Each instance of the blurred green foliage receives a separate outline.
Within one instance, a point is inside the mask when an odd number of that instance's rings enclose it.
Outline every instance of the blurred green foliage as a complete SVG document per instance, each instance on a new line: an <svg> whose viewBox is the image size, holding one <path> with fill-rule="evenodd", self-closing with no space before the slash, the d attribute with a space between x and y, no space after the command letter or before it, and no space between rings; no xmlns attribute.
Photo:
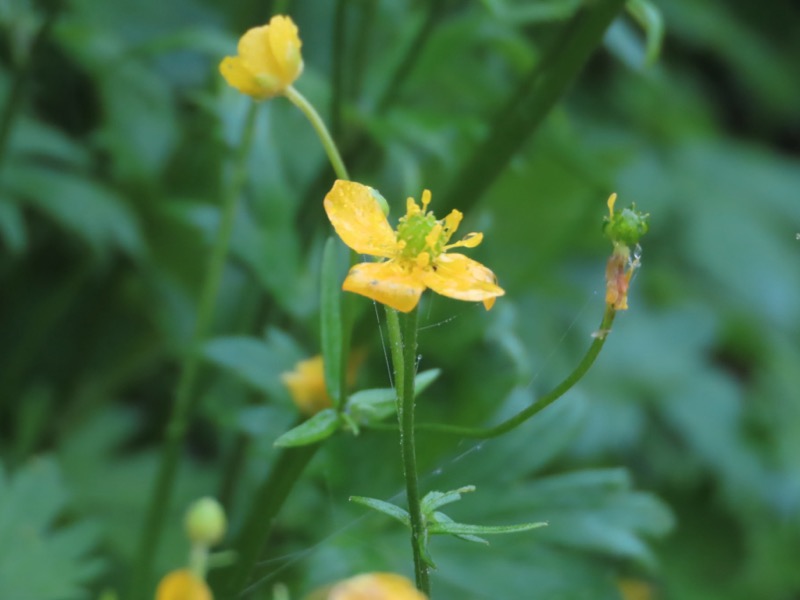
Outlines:
<svg viewBox="0 0 800 600"><path fill-rule="evenodd" d="M124 589L183 355L194 323L198 294L247 101L223 86L215 67L246 28L265 22L274 9L288 10L300 27L306 68L297 86L327 116L355 178L380 190L397 216L406 197L431 188L434 202L468 206L464 228L487 236L473 255L494 270L507 293L492 311L432 296L422 303L419 368L441 368L443 374L419 399L420 420L477 425L502 419L559 380L581 356L603 311L603 269L610 248L600 228L609 192L651 215L641 268L632 284L631 309L620 315L594 370L556 405L508 436L480 443L427 433L418 435L423 492L476 485L478 490L451 508L455 521L496 525L545 520L549 527L492 540L491 548L436 538L436 598L619 598L619 578L648 579L658 599L791 599L800 594L796 552L800 539L800 201L799 14L789 2L662 0L665 45L657 64L645 68L646 40L633 19L621 13L573 87L530 138L523 136L507 161L487 153L484 179L473 183L475 152L505 121L524 82L583 2L542 0L212 2L208 0L90 2L0 2L0 112L12 109L0 162L0 597L23 600L96 598L102 588ZM261 107L247 183L200 380L201 408L192 423L167 532L156 561L159 575L185 562L181 512L194 497L216 495L225 502L234 534L277 453L272 445L298 418L278 375L320 350L320 260L328 229L320 203L333 178L312 130L290 103L279 98ZM297 597L318 585L366 570L411 571L406 531L395 522L346 502L351 494L402 502L402 477L395 434L366 430L359 436L337 435L322 448L288 500L251 588L253 598L270 598L273 583L287 582ZM354 390L389 386L379 321L368 301L357 299L353 345L367 354Z"/></svg>

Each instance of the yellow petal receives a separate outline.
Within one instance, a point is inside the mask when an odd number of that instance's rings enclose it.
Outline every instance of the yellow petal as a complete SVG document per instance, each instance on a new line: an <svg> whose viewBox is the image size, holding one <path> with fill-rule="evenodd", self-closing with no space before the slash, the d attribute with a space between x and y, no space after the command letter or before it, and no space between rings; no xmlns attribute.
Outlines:
<svg viewBox="0 0 800 600"><path fill-rule="evenodd" d="M420 279L418 270L409 271L401 267L393 261L376 263L362 263L352 267L341 289L365 296L402 312L408 312L417 306L421 295L425 288L424 284Z"/></svg>
<svg viewBox="0 0 800 600"><path fill-rule="evenodd" d="M487 309L491 308L494 298L504 295L505 291L496 284L496 277L491 270L479 263L463 255L449 253L440 255L437 259L433 268L425 271L422 278L425 285L441 295L464 301L483 301Z"/></svg>
<svg viewBox="0 0 800 600"><path fill-rule="evenodd" d="M416 589L408 579L392 573L369 573L348 579L333 586L327 596L325 600L425 600L427 597Z"/></svg>
<svg viewBox="0 0 800 600"><path fill-rule="evenodd" d="M311 416L324 409L332 407L332 402L327 392L324 379L324 369L322 356L317 356L310 359L304 360L297 363L294 371L286 372L281 375L281 380L288 389L293 401L301 413L307 416Z"/></svg>
<svg viewBox="0 0 800 600"><path fill-rule="evenodd" d="M445 250L457 247L462 247L473 248L477 246L482 242L483 238L483 234L474 232L468 234L461 240L455 243L445 246Z"/></svg>
<svg viewBox="0 0 800 600"><path fill-rule="evenodd" d="M269 46L277 64L281 80L287 86L292 84L303 71L303 63L300 50L301 46L297 27L290 17L277 15L271 18L269 25Z"/></svg>
<svg viewBox="0 0 800 600"><path fill-rule="evenodd" d="M324 199L325 210L336 232L346 245L359 253L388 258L394 256L397 251L397 243L395 234L388 222L378 202L373 196L369 187L355 182L337 180L331 190Z"/></svg>
<svg viewBox="0 0 800 600"><path fill-rule="evenodd" d="M265 25L249 29L240 39L238 45L238 54L245 67L256 77L266 75L280 80L281 70L278 62L273 54L270 43L270 25Z"/></svg>
<svg viewBox="0 0 800 600"><path fill-rule="evenodd" d="M220 64L219 68L220 72L229 85L233 87L239 91L256 99L264 99L270 96L247 68L239 57L226 57Z"/></svg>
<svg viewBox="0 0 800 600"><path fill-rule="evenodd" d="M213 600L212 594L206 583L187 569L173 571L165 576L159 584L155 596L156 600Z"/></svg>

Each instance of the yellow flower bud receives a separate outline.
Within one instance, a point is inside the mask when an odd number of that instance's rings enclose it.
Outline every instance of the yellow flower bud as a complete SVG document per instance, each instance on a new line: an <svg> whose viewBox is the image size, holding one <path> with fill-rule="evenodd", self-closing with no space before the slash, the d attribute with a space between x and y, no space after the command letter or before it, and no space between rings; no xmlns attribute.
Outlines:
<svg viewBox="0 0 800 600"><path fill-rule="evenodd" d="M239 40L237 56L228 56L220 63L219 70L228 83L239 91L257 100L264 100L284 93L302 73L303 62L300 50L302 45L298 35L298 30L292 19L286 16L274 16L267 25L250 29Z"/></svg>
<svg viewBox="0 0 800 600"><path fill-rule="evenodd" d="M213 596L207 584L187 569L182 569L171 572L164 577L159 584L156 593L155 600L213 600Z"/></svg>

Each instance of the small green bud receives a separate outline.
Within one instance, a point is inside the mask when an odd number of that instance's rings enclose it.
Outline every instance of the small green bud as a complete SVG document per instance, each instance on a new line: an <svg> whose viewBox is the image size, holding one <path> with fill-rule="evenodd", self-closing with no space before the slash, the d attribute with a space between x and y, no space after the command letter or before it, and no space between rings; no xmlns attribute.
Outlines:
<svg viewBox="0 0 800 600"><path fill-rule="evenodd" d="M381 208L384 214L388 217L390 210L388 203L381 193L373 188L370 187L369 189L372 196L377 201Z"/></svg>
<svg viewBox="0 0 800 600"><path fill-rule="evenodd" d="M617 213L614 212L614 204L616 200L616 194L612 194L608 201L609 211L609 216L605 217L603 225L603 232L612 242L626 246L635 246L643 235L648 232L648 225L647 220L650 215L635 210L635 204Z"/></svg>
<svg viewBox="0 0 800 600"><path fill-rule="evenodd" d="M218 543L224 536L227 526L225 513L218 501L210 497L204 497L194 502L186 512L185 525L188 536L193 544L199 544L210 547Z"/></svg>

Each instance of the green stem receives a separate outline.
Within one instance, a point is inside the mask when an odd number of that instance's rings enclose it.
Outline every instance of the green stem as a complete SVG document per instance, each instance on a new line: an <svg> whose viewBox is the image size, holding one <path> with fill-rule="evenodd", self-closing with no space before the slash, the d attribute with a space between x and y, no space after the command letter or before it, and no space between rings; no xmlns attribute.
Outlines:
<svg viewBox="0 0 800 600"><path fill-rule="evenodd" d="M499 436L517 427L547 407L571 389L590 369L603 347L610 331L616 311L607 305L598 333L583 358L573 371L553 389L524 410L495 426L487 428L475 428L433 423L423 423L417 424L416 429L456 435L469 438L485 439Z"/></svg>
<svg viewBox="0 0 800 600"><path fill-rule="evenodd" d="M285 92L286 97L296 106L301 110L311 123L318 135L336 175L340 179L349 180L350 178L337 147L320 116L314 108L300 92L290 85Z"/></svg>
<svg viewBox="0 0 800 600"><path fill-rule="evenodd" d="M199 357L202 344L208 334L227 257L239 198L246 178L246 162L252 143L258 106L253 103L248 113L244 127L242 141L234 158L234 170L227 193L223 200L222 212L216 239L212 248L207 271L204 280L193 334L183 360L171 416L166 429L165 443L139 546L138 556L132 579L132 600L145 597L145 589L149 582L152 563L157 550L164 522L171 499L174 482L190 416L199 398L192 394L199 367Z"/></svg>
<svg viewBox="0 0 800 600"><path fill-rule="evenodd" d="M221 597L239 598L243 596L242 591L246 585L266 543L277 515L301 474L320 446L320 443L305 446L283 449L277 458L270 474L261 485L254 497L248 514L232 547L237 556L237 561L232 567L211 573L212 586L220 580L219 587L224 593Z"/></svg>
<svg viewBox="0 0 800 600"><path fill-rule="evenodd" d="M401 337L397 311L386 308L390 347L393 361L398 402L398 414L401 451L411 528L411 541L417 589L430 596L430 580L427 565L422 554L426 540L425 523L422 515L416 462L414 429L415 385L418 310L416 308L405 316Z"/></svg>

